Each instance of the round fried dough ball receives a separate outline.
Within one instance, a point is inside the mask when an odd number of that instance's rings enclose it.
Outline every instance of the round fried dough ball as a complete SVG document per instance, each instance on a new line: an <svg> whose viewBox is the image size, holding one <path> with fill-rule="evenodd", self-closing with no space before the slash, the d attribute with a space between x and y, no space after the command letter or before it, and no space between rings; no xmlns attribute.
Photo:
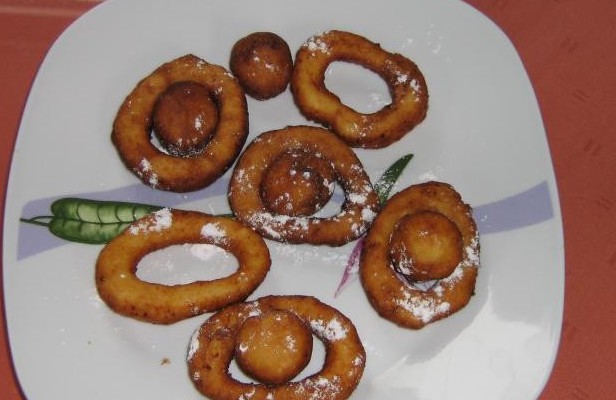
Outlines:
<svg viewBox="0 0 616 400"><path fill-rule="evenodd" d="M390 255L394 269L411 281L425 281L445 278L450 275L463 258L463 246L461 233L453 221L438 212L424 211L408 215L399 221L390 239Z"/></svg>
<svg viewBox="0 0 616 400"><path fill-rule="evenodd" d="M297 376L308 364L312 354L313 338L310 328L298 317L290 312L281 310L279 311L272 311L248 318L243 324L239 331L236 342L235 359L239 366L246 374L263 383L275 385L287 382Z"/></svg>
<svg viewBox="0 0 616 400"><path fill-rule="evenodd" d="M205 146L213 134L218 123L218 111L216 103L212 99L208 91L204 86L195 82L184 81L173 84L160 95L153 110L153 129L162 146L171 154L178 156L188 156L199 153Z"/></svg>
<svg viewBox="0 0 616 400"><path fill-rule="evenodd" d="M255 32L237 41L232 49L230 59L230 68L249 96L259 100L265 100L276 96L284 91L288 85L292 73L293 65L291 53L287 42L276 34L271 32Z"/></svg>
<svg viewBox="0 0 616 400"><path fill-rule="evenodd" d="M290 151L279 155L269 167L262 183L261 195L267 207L277 214L295 216L307 216L315 214L329 201L333 193L336 178L334 170L328 160L303 151Z"/></svg>

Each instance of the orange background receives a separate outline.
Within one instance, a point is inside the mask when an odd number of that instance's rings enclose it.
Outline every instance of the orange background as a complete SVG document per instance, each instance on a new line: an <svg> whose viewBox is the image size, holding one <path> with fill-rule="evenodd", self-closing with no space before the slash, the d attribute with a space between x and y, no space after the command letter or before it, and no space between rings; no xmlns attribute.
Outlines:
<svg viewBox="0 0 616 400"><path fill-rule="evenodd" d="M566 273L565 310L561 342L555 366L541 400L570 400L613 399L616 393L613 369L616 364L616 290L612 287L616 279L616 2L611 0L466 0L496 23L509 37L520 54L538 97L555 167L564 224ZM98 2L92 0L0 0L0 138L0 196L4 199L12 151L23 107L34 76L51 44L73 20ZM22 399L11 365L3 318L0 329L0 398L7 400ZM53 360L40 360L49 363L53 368Z"/></svg>

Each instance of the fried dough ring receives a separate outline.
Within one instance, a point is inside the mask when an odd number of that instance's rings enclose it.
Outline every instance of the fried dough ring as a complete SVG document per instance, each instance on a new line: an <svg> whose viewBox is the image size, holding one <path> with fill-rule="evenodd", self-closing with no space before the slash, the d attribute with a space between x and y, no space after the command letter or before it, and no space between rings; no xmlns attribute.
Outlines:
<svg viewBox="0 0 616 400"><path fill-rule="evenodd" d="M239 158L233 172L230 182L228 195L231 208L238 219L256 230L264 237L282 242L340 246L363 235L378 211L379 201L368 176L353 150L328 130L319 127L301 126L291 126L282 129L266 132L257 137L245 150ZM345 200L339 213L331 217L299 216L276 214L270 210L261 195L261 190L263 179L272 163L279 155L289 151L308 152L323 158L332 164L339 184L345 193Z"/></svg>
<svg viewBox="0 0 616 400"><path fill-rule="evenodd" d="M298 107L306 117L329 127L352 147L373 148L383 148L399 140L425 118L428 106L428 91L425 78L415 63L400 54L387 52L378 45L363 37L352 33L332 30L312 36L301 46L296 55L291 84L292 93ZM342 61L358 64L378 74L388 85L392 102L376 112L368 114L361 113L342 103L338 96L327 89L324 81L327 68L333 61Z"/></svg>
<svg viewBox="0 0 616 400"><path fill-rule="evenodd" d="M107 244L100 253L96 263L96 284L99 295L111 309L122 315L157 324L169 324L207 312L215 311L231 303L242 301L258 287L267 275L271 263L269 251L263 239L249 228L230 218L217 217L193 211L161 209L138 220ZM167 285L143 281L136 276L138 262L148 254L174 244L199 243L215 245L233 254L239 265L235 272L226 277L207 281L197 281L185 284Z"/></svg>
<svg viewBox="0 0 616 400"><path fill-rule="evenodd" d="M211 64L193 55L189 54L164 64L138 83L120 107L114 122L111 138L125 166L148 185L154 188L177 192L185 192L197 190L207 186L217 179L228 169L243 147L248 133L248 117L246 97L242 88L234 77L223 67ZM158 97L171 85L183 81L191 81L203 85L218 106L219 117L215 132L205 147L198 155L186 157L177 157L160 150L150 141L150 136L152 113Z"/></svg>
<svg viewBox="0 0 616 400"><path fill-rule="evenodd" d="M234 304L218 312L211 317L196 331L191 340L187 359L190 377L198 390L207 397L216 400L233 400L242 398L261 399L322 399L335 400L348 398L358 385L364 370L366 354L355 327L349 319L334 308L308 296L267 296L251 302ZM326 350L324 365L320 371L303 379L273 386L257 383L244 383L237 380L229 374L229 366L234 356L236 335L242 324L251 316L277 310L283 310L291 312L307 323L314 335L324 343Z"/></svg>
<svg viewBox="0 0 616 400"><path fill-rule="evenodd" d="M430 323L444 318L462 309L469 301L473 294L479 265L479 242L477 228L472 216L470 206L464 203L459 195L451 185L438 182L428 182L408 187L390 198L374 221L365 239L360 260L360 276L363 287L371 304L381 316L401 326L415 329L419 329ZM435 212L445 216L455 223L462 236L463 256L462 260L448 277L434 282L430 287L422 288L406 283L394 272L389 256L389 242L398 221L409 215L426 211Z"/></svg>

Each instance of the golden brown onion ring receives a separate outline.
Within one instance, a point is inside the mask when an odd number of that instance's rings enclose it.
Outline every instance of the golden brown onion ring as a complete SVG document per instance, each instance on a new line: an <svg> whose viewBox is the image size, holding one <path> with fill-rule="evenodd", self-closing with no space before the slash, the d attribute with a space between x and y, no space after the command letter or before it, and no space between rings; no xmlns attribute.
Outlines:
<svg viewBox="0 0 616 400"><path fill-rule="evenodd" d="M162 65L140 82L127 97L119 109L113 125L112 140L124 164L146 184L154 188L178 192L187 192L203 188L212 183L228 169L243 147L248 133L248 117L246 97L242 88L234 77L223 67L211 64L193 55L186 55ZM205 87L218 106L218 122L215 132L203 150L197 155L189 157L177 157L162 151L151 142L152 113L157 99L170 85L184 81L195 82Z"/></svg>
<svg viewBox="0 0 616 400"><path fill-rule="evenodd" d="M242 301L258 287L267 275L271 263L269 251L263 239L249 228L230 218L210 216L199 212L162 209L139 219L107 244L100 253L96 265L96 284L99 295L108 306L117 313L140 320L160 324L169 324L207 312L215 311L231 303ZM140 260L149 253L174 245L187 243L215 245L233 254L239 265L235 272L226 277L209 281L198 281L186 284L168 285L146 282L136 276L137 267Z"/></svg>
<svg viewBox="0 0 616 400"><path fill-rule="evenodd" d="M248 303L238 303L225 308L212 316L196 331L191 340L187 358L190 377L198 390L207 397L216 400L233 400L243 398L266 399L326 399L330 400L347 399L357 387L363 373L366 355L356 329L350 320L336 309L321 302L315 298L306 296L267 296ZM236 336L243 323L252 316L280 310L291 312L310 326L312 333L324 343L326 351L324 364L319 371L303 379L278 385L267 385L259 383L244 383L234 378L228 370L234 356Z"/></svg>
<svg viewBox="0 0 616 400"><path fill-rule="evenodd" d="M228 195L231 208L238 219L258 231L262 236L276 241L294 243L325 244L333 246L340 246L363 235L378 211L379 206L378 197L360 161L351 148L329 131L319 127L299 126L293 126L263 133L252 142L240 156L232 174ZM329 217L307 217L274 213L264 201L261 192L264 178L273 162L281 155L290 152L309 153L328 161L334 169L338 183L345 192L345 200L339 213Z"/></svg>
<svg viewBox="0 0 616 400"><path fill-rule="evenodd" d="M381 212L374 221L365 239L360 260L360 273L361 281L370 303L381 316L401 326L416 329L446 317L462 309L469 301L473 294L479 265L479 240L476 225L472 215L470 206L464 203L455 189L450 185L438 182L427 182L408 187L390 198ZM462 260L448 277L436 281L429 285L424 283L423 287L405 282L394 270L390 256L390 239L394 234L398 222L408 216L425 212L431 212L441 214L453 222L462 236Z"/></svg>
<svg viewBox="0 0 616 400"><path fill-rule="evenodd" d="M428 106L428 91L424 76L415 63L402 55L385 51L377 44L361 36L347 32L334 30L317 34L307 40L297 51L291 83L291 88L296 104L306 117L329 127L352 147L373 148L385 147L399 140L425 118ZM336 95L327 89L324 81L327 68L334 60L358 64L378 74L388 84L392 102L376 112L368 114L361 113L342 103Z"/></svg>

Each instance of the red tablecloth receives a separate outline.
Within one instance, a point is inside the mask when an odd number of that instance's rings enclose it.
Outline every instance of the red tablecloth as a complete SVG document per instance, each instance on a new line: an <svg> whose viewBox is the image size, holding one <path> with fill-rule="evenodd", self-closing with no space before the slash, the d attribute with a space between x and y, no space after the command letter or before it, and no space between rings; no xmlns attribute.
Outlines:
<svg viewBox="0 0 616 400"><path fill-rule="evenodd" d="M616 394L616 381L612 373L616 360L616 292L611 285L616 279L616 97L616 2L609 0L516 0L466 0L499 25L510 38L520 54L536 91L548 136L556 171L564 223L566 271L566 292L564 322L560 347L555 366L541 399L571 400L612 399ZM0 138L0 195L4 198L12 150L25 100L37 69L51 44L72 21L98 2L92 0L0 0ZM7 400L22 399L11 364L3 319L0 340L0 398ZM53 360L40 360L48 363L53 369Z"/></svg>

